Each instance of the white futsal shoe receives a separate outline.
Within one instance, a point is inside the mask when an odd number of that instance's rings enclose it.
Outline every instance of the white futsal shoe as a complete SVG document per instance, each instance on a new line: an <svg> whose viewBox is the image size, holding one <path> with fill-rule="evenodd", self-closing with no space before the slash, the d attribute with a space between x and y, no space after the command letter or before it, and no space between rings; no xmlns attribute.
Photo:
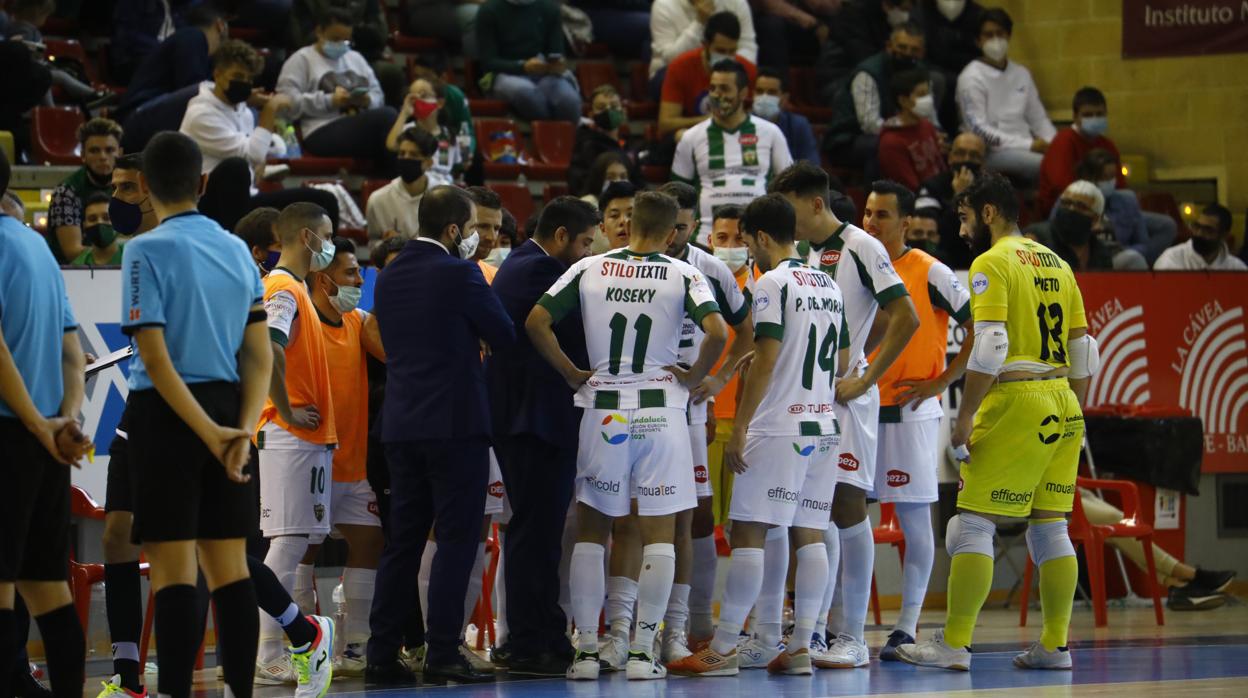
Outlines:
<svg viewBox="0 0 1248 698"><path fill-rule="evenodd" d="M897 649L897 656L903 661L914 665L964 671L969 671L972 657L968 648L954 648L945 643L942 629L934 632L932 637L922 643L900 645Z"/></svg>

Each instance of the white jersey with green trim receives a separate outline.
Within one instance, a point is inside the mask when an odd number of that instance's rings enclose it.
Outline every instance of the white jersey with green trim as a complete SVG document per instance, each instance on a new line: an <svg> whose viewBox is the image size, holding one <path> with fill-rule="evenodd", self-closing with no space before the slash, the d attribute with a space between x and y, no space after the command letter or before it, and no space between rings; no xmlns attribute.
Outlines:
<svg viewBox="0 0 1248 698"><path fill-rule="evenodd" d="M639 254L623 249L587 258L570 267L538 302L558 321L574 308L580 308L585 331L587 352L594 374L578 391L573 402L580 407L602 409L632 409L652 407L686 408L689 391L664 367L677 364L683 318L689 314L699 325L707 314L720 312L705 276L689 264L659 253Z"/></svg>
<svg viewBox="0 0 1248 698"><path fill-rule="evenodd" d="M695 239L705 245L709 240L715 206L726 204L746 205L755 198L766 194L769 178L791 165L792 159L786 139L779 127L767 120L749 115L735 130L724 129L709 119L687 129L677 145L672 166L673 178L695 185L699 191L700 223Z"/></svg>
<svg viewBox="0 0 1248 698"><path fill-rule="evenodd" d="M866 366L864 347L878 309L896 298L909 295L901 278L894 268L886 248L865 230L843 222L836 232L821 244L809 243L809 264L831 275L843 294L850 339L849 359L851 370L862 371Z"/></svg>
<svg viewBox="0 0 1248 698"><path fill-rule="evenodd" d="M749 314L750 297L740 289L733 274L726 264L710 253L691 244L687 246L682 259L702 273L707 281L726 322L731 326L738 326ZM692 365L696 360L705 335L699 323L687 314L683 322L680 342L679 360L682 365ZM702 424L706 423L706 413L709 402L694 404L689 404L689 424Z"/></svg>
<svg viewBox="0 0 1248 698"><path fill-rule="evenodd" d="M843 295L831 276L796 259L786 259L755 281L753 316L756 341L765 338L781 341L781 345L767 390L748 427L747 436L829 435L839 433L833 411L838 351L850 342Z"/></svg>

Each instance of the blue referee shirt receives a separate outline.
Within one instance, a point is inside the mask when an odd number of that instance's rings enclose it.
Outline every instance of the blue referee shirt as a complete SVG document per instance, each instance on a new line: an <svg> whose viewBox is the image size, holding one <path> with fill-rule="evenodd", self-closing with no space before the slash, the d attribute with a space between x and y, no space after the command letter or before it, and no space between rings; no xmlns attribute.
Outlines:
<svg viewBox="0 0 1248 698"><path fill-rule="evenodd" d="M0 214L0 327L18 370L37 410L45 417L58 415L64 391L62 368L63 334L76 330L77 325L68 300L61 271L42 236L10 216ZM16 418L14 411L0 398L0 417Z"/></svg>
<svg viewBox="0 0 1248 698"><path fill-rule="evenodd" d="M237 354L241 348L250 308L262 301L263 288L258 271L244 242L194 210L167 218L154 229L128 242L123 250L122 331L130 335L145 327L164 327L165 341L174 367L187 384L220 381L235 383L239 381ZM142 390L154 387L137 351L131 361L129 389Z"/></svg>

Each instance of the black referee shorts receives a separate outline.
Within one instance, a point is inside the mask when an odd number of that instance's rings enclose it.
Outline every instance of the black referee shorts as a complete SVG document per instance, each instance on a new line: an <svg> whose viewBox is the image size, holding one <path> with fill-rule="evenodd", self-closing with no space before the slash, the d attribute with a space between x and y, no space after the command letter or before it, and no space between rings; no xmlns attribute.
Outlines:
<svg viewBox="0 0 1248 698"><path fill-rule="evenodd" d="M70 483L69 466L57 462L18 419L0 417L0 480L7 489L4 503L0 510L0 581L63 581L68 579L68 565L70 538Z"/></svg>
<svg viewBox="0 0 1248 698"><path fill-rule="evenodd" d="M105 511L109 513L116 511L132 513L134 496L133 489L135 483L131 470L128 443L130 406L128 401L119 421L114 439L110 442L106 490Z"/></svg>
<svg viewBox="0 0 1248 698"><path fill-rule="evenodd" d="M128 458L134 479L134 537L141 542L158 542L246 538L259 526L253 483L237 483L228 479L224 467L212 454L204 443L176 414L154 389L130 392ZM188 385L191 392L210 418L220 425L236 425L238 419L240 394L238 384L211 382Z"/></svg>

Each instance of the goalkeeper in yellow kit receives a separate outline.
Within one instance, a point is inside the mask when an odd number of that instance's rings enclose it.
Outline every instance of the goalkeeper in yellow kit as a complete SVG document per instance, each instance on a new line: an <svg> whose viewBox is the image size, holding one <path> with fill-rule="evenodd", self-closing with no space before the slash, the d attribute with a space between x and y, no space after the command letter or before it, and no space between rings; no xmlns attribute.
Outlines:
<svg viewBox="0 0 1248 698"><path fill-rule="evenodd" d="M900 645L896 654L911 664L969 671L970 643L977 616L991 589L994 556L993 539L997 517L1028 518L1027 545L1039 572L1044 624L1040 640L1013 660L1018 668L1070 669L1067 635L1078 571L1064 516L1072 510L1078 461L1084 430L1080 404L1100 360L1095 340L1087 334L1083 299L1069 266L1053 251L1020 235L1017 223L1019 205L1015 191L1004 177L989 174L978 179L957 198L962 235L977 256L970 269L971 311L975 326L974 348L968 363L963 398L950 441L962 462L957 515L950 520L945 542L952 560L948 584L948 612L944 630L921 644Z"/></svg>

